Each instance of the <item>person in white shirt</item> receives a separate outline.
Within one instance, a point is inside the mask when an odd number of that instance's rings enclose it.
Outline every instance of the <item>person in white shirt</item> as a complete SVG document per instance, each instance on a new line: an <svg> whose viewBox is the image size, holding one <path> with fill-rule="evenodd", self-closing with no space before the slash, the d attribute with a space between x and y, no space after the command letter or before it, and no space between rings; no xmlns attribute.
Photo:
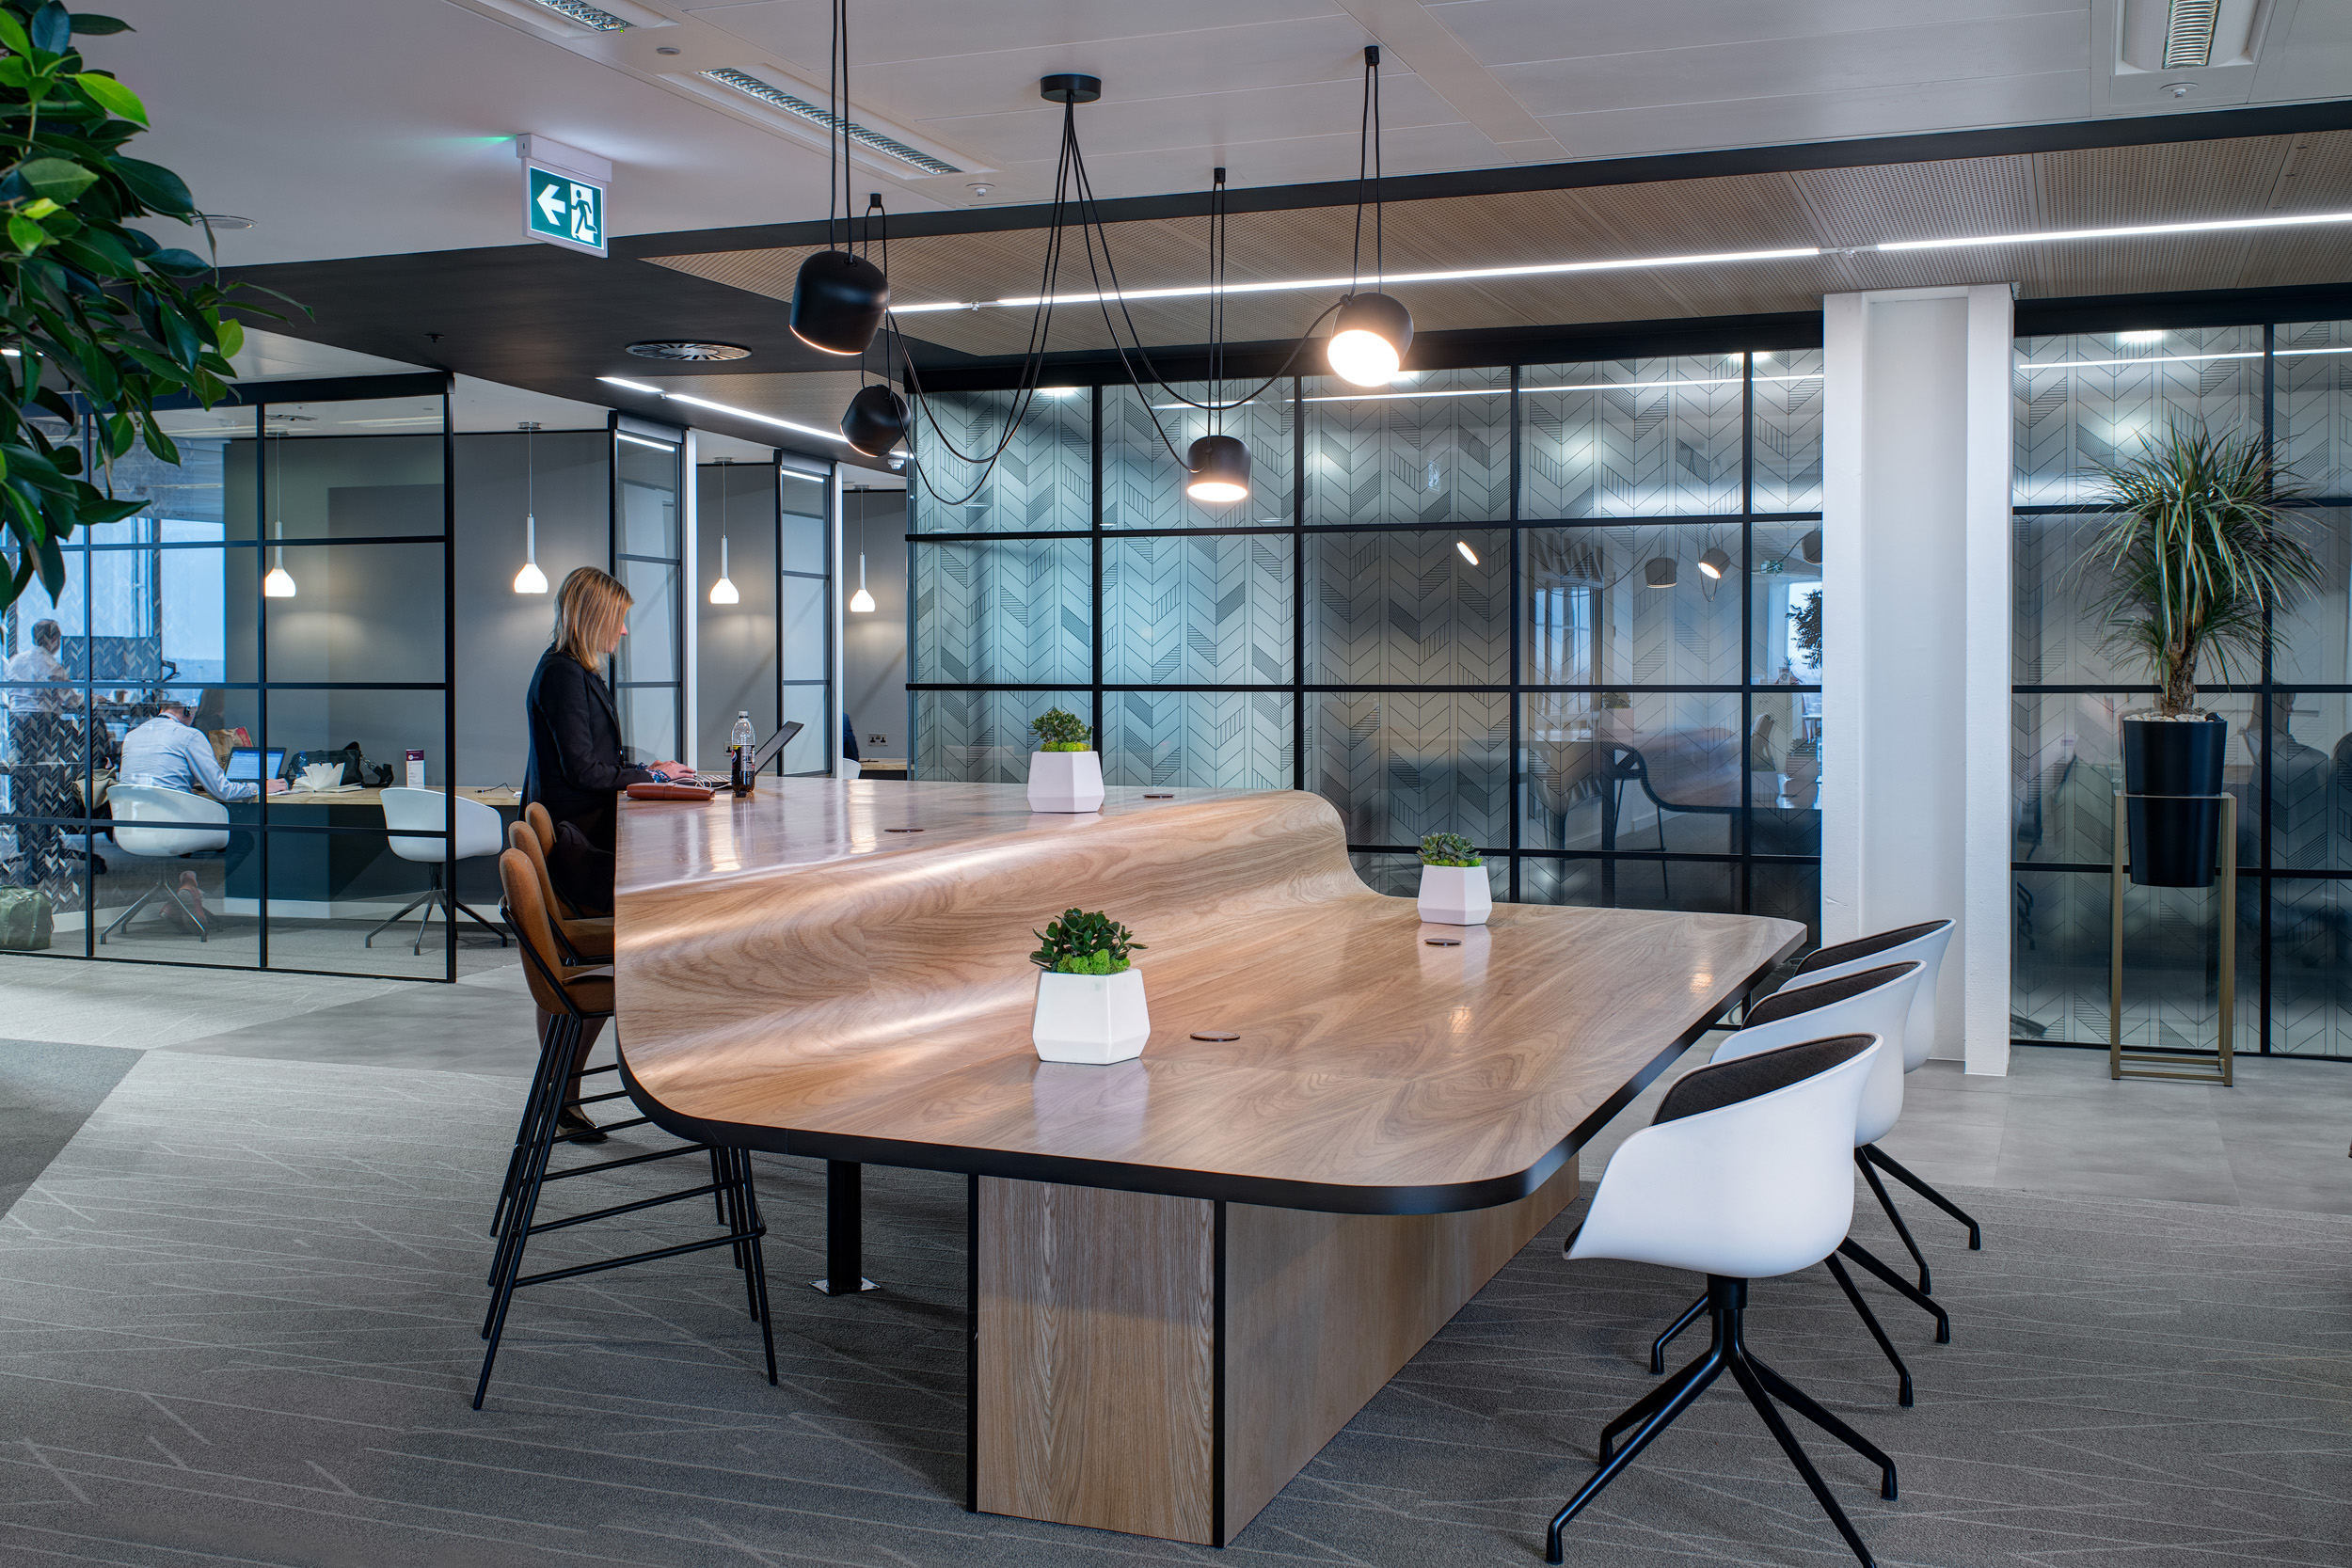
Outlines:
<svg viewBox="0 0 2352 1568"><path fill-rule="evenodd" d="M192 710L183 703L169 699L161 704L158 716L132 730L123 739L118 779L124 784L205 793L223 802L254 799L263 786L230 782L223 773L206 735L193 726ZM266 789L274 794L288 787L284 780L266 780Z"/></svg>
<svg viewBox="0 0 2352 1568"><path fill-rule="evenodd" d="M81 707L82 692L72 684L70 673L56 657L61 644L61 626L56 619L42 618L31 626L32 645L6 659L5 677L10 683L27 682L55 683L44 686L10 684L5 696L8 709L16 714L58 713Z"/></svg>

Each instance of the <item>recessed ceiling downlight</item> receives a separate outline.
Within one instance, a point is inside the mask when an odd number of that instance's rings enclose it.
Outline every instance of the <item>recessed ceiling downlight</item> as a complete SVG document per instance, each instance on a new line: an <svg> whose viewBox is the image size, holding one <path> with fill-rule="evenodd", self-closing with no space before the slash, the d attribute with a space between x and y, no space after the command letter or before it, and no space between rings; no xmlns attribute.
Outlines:
<svg viewBox="0 0 2352 1568"><path fill-rule="evenodd" d="M634 356L665 361L706 362L735 360L749 356L751 350L739 345L710 341L664 340L634 342L627 345L627 352Z"/></svg>
<svg viewBox="0 0 2352 1568"><path fill-rule="evenodd" d="M535 0L536 4L579 24L599 32L624 31L631 24L626 20L580 0Z"/></svg>

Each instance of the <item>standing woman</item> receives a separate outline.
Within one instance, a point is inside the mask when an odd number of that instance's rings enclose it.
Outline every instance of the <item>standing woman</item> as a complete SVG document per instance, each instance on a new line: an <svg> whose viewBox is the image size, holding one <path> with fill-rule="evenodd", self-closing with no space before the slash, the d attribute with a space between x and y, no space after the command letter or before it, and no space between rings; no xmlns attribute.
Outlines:
<svg viewBox="0 0 2352 1568"><path fill-rule="evenodd" d="M548 873L561 895L583 913L609 914L613 901L618 793L631 784L691 776L691 771L674 761L636 767L626 760L615 704L600 672L627 632L625 616L634 599L618 580L601 570L582 566L568 573L556 593L554 640L535 669L525 696L530 747L522 799L544 805L556 825L557 840L548 854ZM580 1141L600 1141L603 1135L575 1109L565 1109L561 1124ZM580 1095L576 1078L570 1098ZM582 1049L594 1044L593 1031Z"/></svg>

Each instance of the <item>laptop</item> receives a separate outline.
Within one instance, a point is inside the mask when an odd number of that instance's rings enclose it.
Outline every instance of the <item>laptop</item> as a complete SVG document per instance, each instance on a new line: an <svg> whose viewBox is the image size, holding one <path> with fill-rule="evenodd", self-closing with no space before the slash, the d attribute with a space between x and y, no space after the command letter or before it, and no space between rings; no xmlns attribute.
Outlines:
<svg viewBox="0 0 2352 1568"><path fill-rule="evenodd" d="M259 784L265 779L275 779L280 775L288 752L286 748L270 748L265 760L262 749L255 747L237 747L232 749L225 771L226 780L232 783Z"/></svg>
<svg viewBox="0 0 2352 1568"><path fill-rule="evenodd" d="M755 774L765 769L777 754L805 726L800 721L787 721L754 752L751 771ZM732 787L732 781L728 773L698 773L695 782L703 787L720 789Z"/></svg>

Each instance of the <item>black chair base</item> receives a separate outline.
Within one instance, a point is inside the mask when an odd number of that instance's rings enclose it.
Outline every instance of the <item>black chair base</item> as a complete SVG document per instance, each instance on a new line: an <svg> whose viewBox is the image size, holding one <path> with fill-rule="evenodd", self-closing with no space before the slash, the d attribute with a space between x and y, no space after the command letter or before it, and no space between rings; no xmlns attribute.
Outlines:
<svg viewBox="0 0 2352 1568"><path fill-rule="evenodd" d="M1881 1169L1903 1182L1967 1228L1969 1250L1982 1251L1982 1233L1979 1222L1927 1182L1871 1143L1858 1148L1854 1156L1875 1196L1911 1254L1919 1271L1919 1290L1930 1291L1928 1266L1873 1168Z"/></svg>
<svg viewBox="0 0 2352 1568"><path fill-rule="evenodd" d="M1775 1406L1777 1400L1882 1469L1882 1497L1893 1501L1898 1496L1897 1469L1890 1458L1849 1426L1756 1358L1744 1344L1742 1326L1747 1280L1709 1275L1704 1305L1712 1320L1713 1338L1708 1350L1664 1384L1647 1393L1604 1429L1599 1446L1600 1468L1550 1521L1547 1538L1547 1562L1564 1562L1562 1530L1724 1372L1728 1370L1864 1568L1875 1568L1875 1560ZM1619 1436L1631 1433L1623 1449L1613 1448Z"/></svg>
<svg viewBox="0 0 2352 1568"><path fill-rule="evenodd" d="M112 937L123 931L135 914L161 896L176 907L193 928L199 942L208 942L210 930L202 918L182 897L178 887L171 879L176 865L166 871L156 886L149 890L101 932L97 942L103 945Z"/></svg>
<svg viewBox="0 0 2352 1568"><path fill-rule="evenodd" d="M552 1171L548 1166L555 1146L570 1140L557 1123L566 1106L625 1097L623 1092L572 1100L570 1088L584 1052L586 1026L592 1014L551 1015L492 1228L497 1241L489 1281L493 1295L480 1333L487 1344L471 1407L481 1410L515 1292L524 1288L724 1246L732 1249L735 1265L743 1275L749 1315L761 1328L769 1384L778 1382L762 1243L765 1231L747 1150L698 1143ZM520 1273L529 1241L536 1235L707 1196L712 1198L721 1235L530 1275ZM548 1182L700 1153L708 1157L712 1180L705 1184L545 1222L535 1221L538 1201Z"/></svg>
<svg viewBox="0 0 2352 1568"><path fill-rule="evenodd" d="M1911 1372L1877 1318L1835 1254L1823 1260L1841 1290L1899 1377L1899 1406L1908 1409L1915 1406L1915 1388ZM1665 1351L1672 1341L1708 1311L1709 1298L1704 1292L1652 1342L1649 1370L1652 1375L1663 1375ZM1939 1307L1930 1301L1928 1307L1939 1317L1939 1342L1948 1342L1948 1322ZM1884 1266L1872 1257L1866 1265L1884 1274Z"/></svg>

